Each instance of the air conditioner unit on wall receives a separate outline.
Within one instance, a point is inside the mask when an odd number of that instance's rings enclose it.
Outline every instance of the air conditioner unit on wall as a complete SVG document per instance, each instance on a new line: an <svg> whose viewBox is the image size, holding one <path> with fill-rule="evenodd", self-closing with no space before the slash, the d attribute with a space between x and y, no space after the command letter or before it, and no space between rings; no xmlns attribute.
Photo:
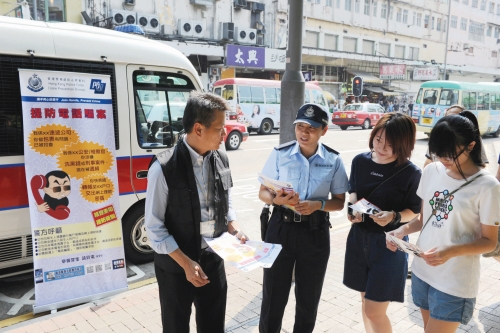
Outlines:
<svg viewBox="0 0 500 333"><path fill-rule="evenodd" d="M253 2L252 5L252 11L255 12L260 12L265 11L265 4L256 2Z"/></svg>
<svg viewBox="0 0 500 333"><path fill-rule="evenodd" d="M198 21L192 21L193 25L193 37L202 38L203 38L206 30L206 26L205 23Z"/></svg>
<svg viewBox="0 0 500 333"><path fill-rule="evenodd" d="M127 24L136 24L137 22L137 16L136 12L123 10L112 10L111 13L112 19L114 24L120 25Z"/></svg>
<svg viewBox="0 0 500 333"><path fill-rule="evenodd" d="M256 44L257 40L257 31L256 29L246 28L240 28L236 27L235 30L234 40L237 42L242 43L252 44Z"/></svg>
<svg viewBox="0 0 500 333"><path fill-rule="evenodd" d="M137 13L137 21L138 23L143 29L146 33L160 33L159 15L158 17L158 15L142 13Z"/></svg>
<svg viewBox="0 0 500 333"><path fill-rule="evenodd" d="M245 0L234 0L234 7L237 8L246 8L247 6L247 1Z"/></svg>
<svg viewBox="0 0 500 333"><path fill-rule="evenodd" d="M234 34L235 28L234 23L230 22L221 22L220 25L219 30L220 38L221 40L225 40L232 41L234 38Z"/></svg>

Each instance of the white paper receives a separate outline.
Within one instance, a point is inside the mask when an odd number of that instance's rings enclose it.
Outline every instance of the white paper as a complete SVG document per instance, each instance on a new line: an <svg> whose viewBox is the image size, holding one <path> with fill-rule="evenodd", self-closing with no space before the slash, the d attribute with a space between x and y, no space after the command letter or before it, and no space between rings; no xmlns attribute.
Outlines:
<svg viewBox="0 0 500 333"><path fill-rule="evenodd" d="M367 200L365 199L361 199L351 206L352 209L357 212L371 215L376 214L382 211L382 210Z"/></svg>
<svg viewBox="0 0 500 333"><path fill-rule="evenodd" d="M276 193L276 191L281 190L285 192L285 193L289 192L293 192L293 187L291 183L275 180L268 177L260 173L257 175L259 176L258 181L265 186L272 192Z"/></svg>
<svg viewBox="0 0 500 333"><path fill-rule="evenodd" d="M402 240L389 234L390 233L386 233L386 239L391 242L397 246L398 250L420 257L423 252L418 246Z"/></svg>
<svg viewBox="0 0 500 333"><path fill-rule="evenodd" d="M271 267L282 248L281 244L275 244L256 241L248 241L244 244L241 244L240 240L226 232L217 238L204 238L209 247L223 259L228 264L234 266L242 271L247 272L260 267L267 268Z"/></svg>

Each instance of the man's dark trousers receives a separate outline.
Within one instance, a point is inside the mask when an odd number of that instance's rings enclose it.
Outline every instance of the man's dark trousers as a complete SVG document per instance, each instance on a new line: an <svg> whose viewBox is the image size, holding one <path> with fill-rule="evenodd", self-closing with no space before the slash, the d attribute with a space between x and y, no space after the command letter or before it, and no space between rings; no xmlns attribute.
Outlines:
<svg viewBox="0 0 500 333"><path fill-rule="evenodd" d="M308 222L283 222L281 213L272 214L266 235L266 242L281 244L282 250L271 268L264 269L263 297L259 327L260 333L280 333L284 312L288 299L291 286L292 272L295 264L295 285L296 307L294 333L305 333L312 332L315 325L318 307L330 252L330 240L329 229L326 224L316 230L309 230Z"/></svg>
<svg viewBox="0 0 500 333"><path fill-rule="evenodd" d="M210 283L202 287L195 287L192 283L187 280L184 272L175 272L177 273L166 272L155 264L155 270L158 283L162 317L163 333L185 333L189 332L189 325L193 301L196 308L196 324L198 333L224 333L224 328L226 307L227 291L227 284L223 260L216 254L209 252L203 252L200 262L200 266L208 277Z"/></svg>

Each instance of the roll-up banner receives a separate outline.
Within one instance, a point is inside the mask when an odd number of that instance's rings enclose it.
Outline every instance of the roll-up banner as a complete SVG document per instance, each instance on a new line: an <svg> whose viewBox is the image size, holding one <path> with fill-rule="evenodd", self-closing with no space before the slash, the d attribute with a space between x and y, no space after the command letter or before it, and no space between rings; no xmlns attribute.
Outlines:
<svg viewBox="0 0 500 333"><path fill-rule="evenodd" d="M118 190L118 181L115 152L115 142L110 77L106 75L19 69L22 102L25 144L24 150L26 178L28 190L33 247L35 292L34 313L42 312L102 298L126 290L127 285Z"/></svg>

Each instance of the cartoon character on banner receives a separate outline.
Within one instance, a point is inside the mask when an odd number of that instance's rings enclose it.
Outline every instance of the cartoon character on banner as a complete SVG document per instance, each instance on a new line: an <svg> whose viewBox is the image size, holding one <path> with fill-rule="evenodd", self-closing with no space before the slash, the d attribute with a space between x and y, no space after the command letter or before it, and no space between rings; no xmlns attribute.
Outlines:
<svg viewBox="0 0 500 333"><path fill-rule="evenodd" d="M69 176L66 172L59 170L54 170L44 175L35 175L31 181L31 187L33 195L37 205L37 210L41 213L46 213L52 217L59 220L63 220L68 218L70 213L68 196L71 192L71 181ZM45 194L43 198L40 193L41 189Z"/></svg>

